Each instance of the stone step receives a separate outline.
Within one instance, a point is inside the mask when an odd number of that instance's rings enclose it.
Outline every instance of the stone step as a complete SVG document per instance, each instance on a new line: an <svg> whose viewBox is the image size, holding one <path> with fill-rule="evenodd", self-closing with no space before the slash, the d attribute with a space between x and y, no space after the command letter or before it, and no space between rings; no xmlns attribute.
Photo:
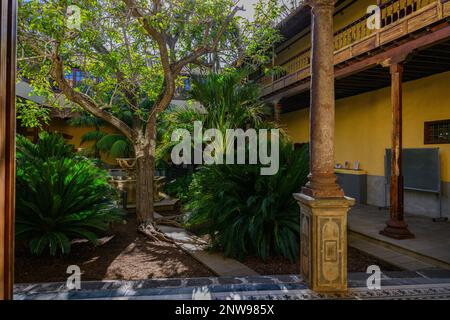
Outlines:
<svg viewBox="0 0 450 320"><path fill-rule="evenodd" d="M179 214L181 208L181 204L179 200L180 199L170 198L166 198L158 202L154 203L154 210L164 216L176 214ZM136 204L127 204L127 206L126 210L130 213L134 213L136 210Z"/></svg>
<svg viewBox="0 0 450 320"><path fill-rule="evenodd" d="M365 252L379 259L403 269L412 271L435 268L446 269L450 269L450 264L444 262L395 245L369 236L349 229L348 237L349 245L355 248Z"/></svg>
<svg viewBox="0 0 450 320"><path fill-rule="evenodd" d="M179 199L171 198L166 198L158 202L154 203L154 210L164 216L174 214L172 213L177 213L180 211L181 205Z"/></svg>

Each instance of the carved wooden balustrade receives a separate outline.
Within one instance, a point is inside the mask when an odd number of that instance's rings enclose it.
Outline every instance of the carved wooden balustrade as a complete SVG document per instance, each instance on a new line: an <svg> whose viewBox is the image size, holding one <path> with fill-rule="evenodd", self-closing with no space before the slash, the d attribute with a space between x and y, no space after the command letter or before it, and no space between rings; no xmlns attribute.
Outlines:
<svg viewBox="0 0 450 320"><path fill-rule="evenodd" d="M290 74L292 74L299 70L307 67L310 65L311 57L311 48L308 48L297 54L285 62L281 65L285 72L283 76ZM277 77L274 79L276 80L282 77L281 75Z"/></svg>
<svg viewBox="0 0 450 320"><path fill-rule="evenodd" d="M445 2L441 0L385 0L379 5L381 17L381 29L368 29L367 20L372 14L367 14L335 32L334 39L335 59L335 63L339 63L401 37L410 32L417 30L442 18L450 16L450 2ZM263 84L264 86L263 95L269 94L293 83L301 78L309 76L309 71L311 52L311 48L309 47L280 64L285 73L271 79L270 77L265 77Z"/></svg>

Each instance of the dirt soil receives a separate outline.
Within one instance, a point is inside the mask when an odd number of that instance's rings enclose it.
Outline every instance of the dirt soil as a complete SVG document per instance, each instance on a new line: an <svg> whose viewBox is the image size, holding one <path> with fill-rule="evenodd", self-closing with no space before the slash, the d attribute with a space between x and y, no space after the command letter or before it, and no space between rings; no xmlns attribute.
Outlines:
<svg viewBox="0 0 450 320"><path fill-rule="evenodd" d="M298 263L291 263L286 259L279 257L270 257L266 263L255 257L248 257L243 263L260 274L265 275L299 274L299 267ZM348 272L366 272L368 266L373 265L378 265L382 271L400 271L402 270L390 264L380 260L374 257L352 247L348 247Z"/></svg>
<svg viewBox="0 0 450 320"><path fill-rule="evenodd" d="M66 257L53 257L47 256L35 257L30 255L28 251L17 249L15 265L15 283L52 282L66 281L67 277L66 270L69 265L77 265L81 268L83 281L94 280L130 280L160 278L203 277L214 276L210 271L190 256L174 245L167 243L156 243L150 241L136 232L136 220L130 216L127 223L115 225L111 233L115 236L101 239L106 242L97 247L87 243L77 243L73 245L71 253Z"/></svg>
<svg viewBox="0 0 450 320"><path fill-rule="evenodd" d="M203 277L215 276L212 272L173 244L158 242L152 242L136 231L136 219L130 215L127 223L115 225L109 234L102 238L102 244L97 247L85 242L73 243L71 253L65 257L55 257L47 256L35 257L22 248L16 250L15 273L15 283L56 282L64 282L67 278L66 270L69 265L77 265L81 268L83 281L98 280L135 280L161 278ZM266 263L255 257L248 257L243 263L262 275L298 274L298 263L293 264L285 259L278 257L270 257ZM348 251L348 264L349 272L365 272L368 265L379 265L382 271L398 271L398 268L349 246Z"/></svg>

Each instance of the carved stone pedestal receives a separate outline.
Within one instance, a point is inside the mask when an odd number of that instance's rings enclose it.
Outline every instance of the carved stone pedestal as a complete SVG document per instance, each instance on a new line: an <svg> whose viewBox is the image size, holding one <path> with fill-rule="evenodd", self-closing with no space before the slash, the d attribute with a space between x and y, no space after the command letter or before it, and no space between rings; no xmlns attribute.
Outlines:
<svg viewBox="0 0 450 320"><path fill-rule="evenodd" d="M347 215L350 207L354 205L355 200L347 197L339 198L324 198L316 199L303 194L294 194L294 198L299 202L300 210L301 240L300 259L300 273L311 289L317 292L338 293L347 291Z"/></svg>

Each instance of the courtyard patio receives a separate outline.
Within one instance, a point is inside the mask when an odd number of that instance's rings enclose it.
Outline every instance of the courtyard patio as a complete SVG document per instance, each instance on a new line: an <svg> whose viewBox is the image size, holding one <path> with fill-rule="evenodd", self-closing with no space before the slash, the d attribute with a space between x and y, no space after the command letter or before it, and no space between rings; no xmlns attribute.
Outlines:
<svg viewBox="0 0 450 320"><path fill-rule="evenodd" d="M274 45L282 38L268 36L267 43L258 40L258 30L280 29L275 20L255 27L253 37L242 38L235 53L243 61L257 61L260 66L248 71L234 59L222 70L220 60L210 63L210 55L229 54L230 26L252 27L258 18L241 26L237 13L243 9L231 2L215 0L204 9L202 1L195 1L199 34L170 34L192 26L192 21L180 19L177 9L150 3L146 8L140 1L124 0L120 8L108 2L86 3L82 9L93 14L77 28L73 28L74 8L61 13L59 1L49 1L42 11L40 0L20 2L19 16L15 0L2 3L0 74L3 81L0 87L0 139L2 159L0 171L0 300L182 300L450 299L450 223L404 212L404 190L409 188L402 152L408 144L403 118L403 83L450 70L450 63L433 70L433 65L409 64L417 50L443 43L428 55L450 47L450 2L436 0L420 6L397 6L398 12L384 19L384 27L351 42L339 44L341 32L336 33L336 15L344 1L316 0L305 3L310 18L302 28L310 27L310 48L306 50L308 64L291 74L288 68L282 76L276 74ZM390 210L360 204L336 178L335 169L339 167L336 142L342 140L335 101L391 86L385 115L392 115L391 135L378 150L389 148L384 175L390 183ZM223 147L210 149L211 163L187 155L203 148L204 137L191 149L191 131L195 137L198 121L207 130L260 130L266 147L278 147L276 158L256 163L252 155L262 156L263 145L248 147L250 162L233 159L241 147L231 139L232 162L223 162ZM40 109L61 106L26 101L33 121L23 122L23 100L16 100L15 85L17 79L31 79L33 86L50 99L59 94L78 110L69 117L55 120L50 112L41 120L30 106ZM308 129L308 138L301 140L285 128L281 114L290 112L288 101L304 102L310 113L303 127ZM447 144L450 119L423 124L446 132L437 135L425 132L424 144ZM354 171L361 195L372 194L360 172L370 165L360 157L352 166L346 158L343 168ZM400 35L408 39L403 44L388 36L394 18L411 27ZM253 77L266 67L267 61L272 61L271 88ZM158 174L183 165L185 176L172 176L163 187L164 176ZM184 148L173 136L182 127L190 139ZM57 32L45 18L49 11L60 19ZM449 170L436 165L436 184L440 184ZM186 93L184 109L175 107L179 92ZM272 175L262 174L267 165L278 167ZM150 24L154 15L166 23ZM267 17L267 13L256 10L255 17ZM431 13L433 23L421 21ZM112 175L119 167L126 175ZM383 79L371 85L371 76ZM219 23L203 25L206 18ZM290 59L299 67L298 56ZM375 264L381 272L369 271ZM368 81L354 80L358 74ZM204 14L213 8L216 15ZM256 54L250 49L261 45ZM432 180L424 169L425 180ZM361 41L374 40L370 46ZM123 29L119 37L114 29Z"/></svg>
<svg viewBox="0 0 450 320"><path fill-rule="evenodd" d="M414 214L405 214L405 220L408 225L410 230L416 237L411 239L398 240L384 236L379 233L384 228L389 217L389 211L385 209L380 209L377 207L365 205L358 205L351 209L348 218L349 240L350 245L367 252L381 259L405 269L414 270L418 270L430 268L441 268L450 269L450 222L434 222L431 218Z"/></svg>

